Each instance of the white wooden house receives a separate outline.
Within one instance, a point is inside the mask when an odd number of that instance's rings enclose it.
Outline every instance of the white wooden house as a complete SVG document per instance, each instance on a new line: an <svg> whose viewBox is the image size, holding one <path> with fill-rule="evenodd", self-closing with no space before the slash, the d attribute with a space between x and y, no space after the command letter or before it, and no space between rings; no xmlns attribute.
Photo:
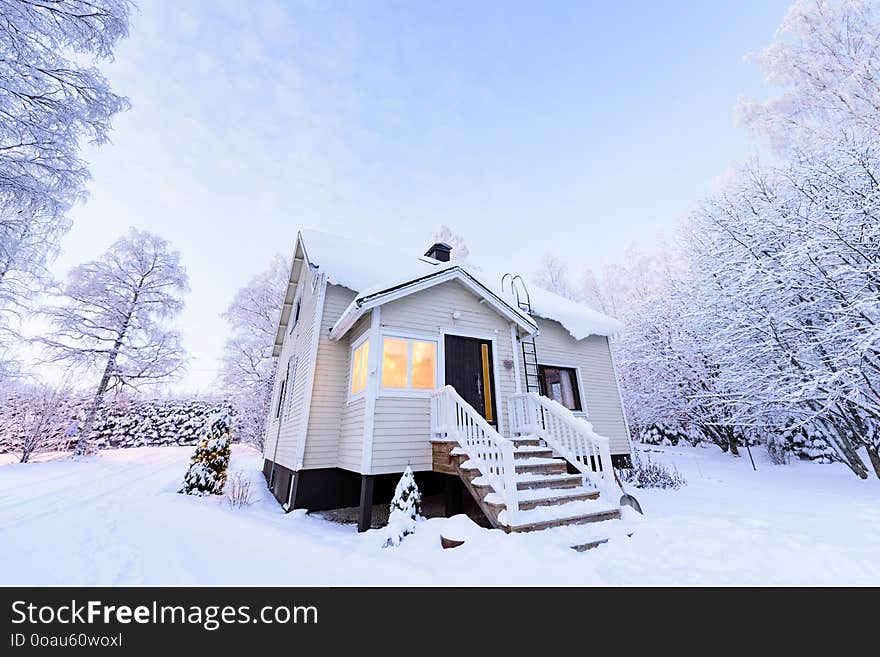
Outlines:
<svg viewBox="0 0 880 657"><path fill-rule="evenodd" d="M424 256L401 254L379 246L305 230L299 233L274 349L277 360L276 383L266 428L264 472L273 494L287 508L325 509L361 505L360 530L369 527L371 503L386 500L402 471L410 464L422 486L466 486L493 525L509 530L535 529L556 521L584 522L613 516L617 509L611 460L629 459L631 448L608 338L620 326L614 319L509 276L501 278L449 258L450 247L436 243Z"/></svg>

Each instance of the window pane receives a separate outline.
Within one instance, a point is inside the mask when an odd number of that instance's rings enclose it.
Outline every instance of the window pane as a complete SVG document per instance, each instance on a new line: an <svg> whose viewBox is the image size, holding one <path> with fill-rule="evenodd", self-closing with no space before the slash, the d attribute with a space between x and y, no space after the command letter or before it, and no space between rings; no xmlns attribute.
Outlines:
<svg viewBox="0 0 880 657"><path fill-rule="evenodd" d="M361 349L359 348L354 351L353 358L352 370L351 379L351 393L354 394L357 392L358 378L358 372L361 355Z"/></svg>
<svg viewBox="0 0 880 657"><path fill-rule="evenodd" d="M580 411L581 407L577 386L577 382L575 370L568 368L561 368L541 366L541 379L543 394L571 410Z"/></svg>
<svg viewBox="0 0 880 657"><path fill-rule="evenodd" d="M408 381L408 374L407 370L408 358L408 341L403 339L391 338L384 338L382 369L382 387L406 388Z"/></svg>
<svg viewBox="0 0 880 657"><path fill-rule="evenodd" d="M436 344L432 342L428 342L412 341L412 387L415 389L435 389L436 356Z"/></svg>
<svg viewBox="0 0 880 657"><path fill-rule="evenodd" d="M367 381L368 359L370 345L368 340L359 348L363 351L359 370L359 391L365 390Z"/></svg>
<svg viewBox="0 0 880 657"><path fill-rule="evenodd" d="M571 372L567 370L560 370L560 374L562 399L562 404L569 409L575 409L575 405Z"/></svg>
<svg viewBox="0 0 880 657"><path fill-rule="evenodd" d="M367 370L369 347L369 341L366 341L355 350L353 358L351 381L351 393L356 394L364 390L366 386Z"/></svg>

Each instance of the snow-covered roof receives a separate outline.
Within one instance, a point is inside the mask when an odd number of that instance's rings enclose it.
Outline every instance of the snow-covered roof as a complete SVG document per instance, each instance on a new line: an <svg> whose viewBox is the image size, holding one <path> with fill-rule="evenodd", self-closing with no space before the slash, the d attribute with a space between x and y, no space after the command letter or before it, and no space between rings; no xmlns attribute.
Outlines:
<svg viewBox="0 0 880 657"><path fill-rule="evenodd" d="M386 246L363 242L304 228L300 233L301 243L309 263L321 269L329 283L341 285L358 293L350 308L346 312L410 283L443 275L460 274L485 289L486 293L508 307L515 314L514 321L521 319L534 327L533 322L501 288L501 277L491 275L482 269L461 261L440 262L428 257L402 253ZM529 283L528 287L533 315L560 322L575 339L582 339L590 335L611 335L621 329L621 324L611 317Z"/></svg>

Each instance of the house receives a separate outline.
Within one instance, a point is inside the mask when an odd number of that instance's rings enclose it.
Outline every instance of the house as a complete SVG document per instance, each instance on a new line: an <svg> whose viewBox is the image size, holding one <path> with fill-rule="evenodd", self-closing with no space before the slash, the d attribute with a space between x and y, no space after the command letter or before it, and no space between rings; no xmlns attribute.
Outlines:
<svg viewBox="0 0 880 657"><path fill-rule="evenodd" d="M576 522L612 517L618 510L612 463L630 458L631 448L608 338L620 327L617 320L524 282L519 276L494 277L468 264L450 260L450 246L435 243L424 256L401 254L379 246L303 229L299 234L273 353L277 358L275 387L266 427L264 473L272 493L287 508L325 509L360 506L359 530L369 528L371 504L387 500L402 471L410 464L421 487L433 490L467 488L495 527L518 531L540 528L557 520Z"/></svg>

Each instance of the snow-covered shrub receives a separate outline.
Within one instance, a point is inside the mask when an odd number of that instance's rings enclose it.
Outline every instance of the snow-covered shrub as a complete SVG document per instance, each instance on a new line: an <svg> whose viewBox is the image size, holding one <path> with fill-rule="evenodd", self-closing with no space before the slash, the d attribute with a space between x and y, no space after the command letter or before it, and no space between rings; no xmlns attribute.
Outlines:
<svg viewBox="0 0 880 657"><path fill-rule="evenodd" d="M252 503L251 494L251 482L249 477L244 473L240 471L236 471L227 479L227 490L226 497L228 505L232 508L240 508L248 506Z"/></svg>
<svg viewBox="0 0 880 657"><path fill-rule="evenodd" d="M687 433L681 429L670 426L663 423L654 423L642 430L639 439L642 443L654 445L664 445L675 446L682 442L689 442Z"/></svg>
<svg viewBox="0 0 880 657"><path fill-rule="evenodd" d="M782 435L792 451L800 457L819 463L832 463L839 459L826 434L818 424L809 424L803 426L791 427L785 430Z"/></svg>
<svg viewBox="0 0 880 657"><path fill-rule="evenodd" d="M230 457L231 429L232 418L228 412L218 411L211 416L206 424L206 433L196 450L184 479L183 485L179 492L185 494L202 496L214 494L221 495L227 478L227 471Z"/></svg>
<svg viewBox="0 0 880 657"><path fill-rule="evenodd" d="M765 437L765 445L769 459L774 465L786 465L790 463L791 457L791 445L782 434L770 434Z"/></svg>
<svg viewBox="0 0 880 657"><path fill-rule="evenodd" d="M389 521L386 530L387 538L383 547L398 546L405 536L414 532L416 523L421 517L421 494L416 483L410 466L408 465L396 487L390 507Z"/></svg>
<svg viewBox="0 0 880 657"><path fill-rule="evenodd" d="M638 488L678 489L686 484L686 478L673 466L668 466L652 460L649 455L645 455L644 460L636 449L633 455L632 468L620 469L620 479Z"/></svg>
<svg viewBox="0 0 880 657"><path fill-rule="evenodd" d="M0 452L8 452L17 454L21 463L27 462L32 455L45 451L64 449L69 439L69 430L76 414L75 401L68 389L62 386L39 385L6 387L0 390Z"/></svg>

